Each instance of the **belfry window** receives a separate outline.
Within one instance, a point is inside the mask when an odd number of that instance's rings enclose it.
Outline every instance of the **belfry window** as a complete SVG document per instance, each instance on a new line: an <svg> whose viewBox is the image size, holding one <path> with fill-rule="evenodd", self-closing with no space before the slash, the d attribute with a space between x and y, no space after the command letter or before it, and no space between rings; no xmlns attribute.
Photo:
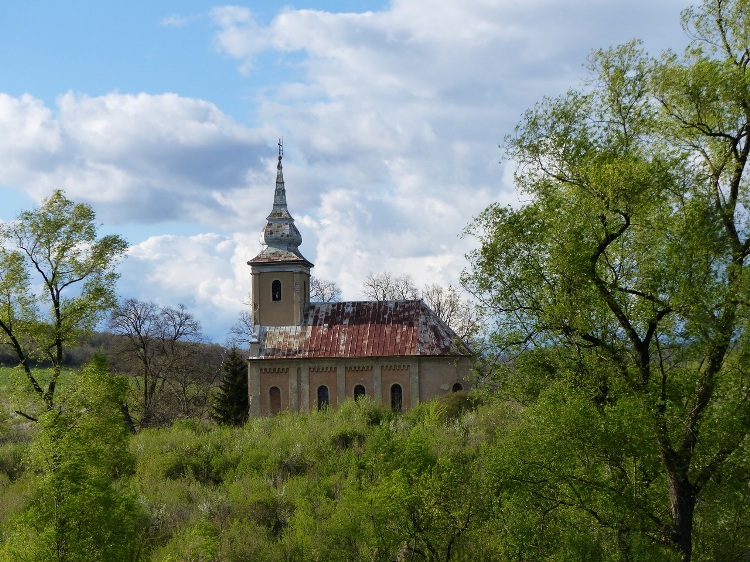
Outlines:
<svg viewBox="0 0 750 562"><path fill-rule="evenodd" d="M282 301L282 289L280 280L274 280L271 285L272 301Z"/></svg>
<svg viewBox="0 0 750 562"><path fill-rule="evenodd" d="M399 412L403 410L403 392L402 387L398 384L392 385L390 390L391 406L392 410Z"/></svg>

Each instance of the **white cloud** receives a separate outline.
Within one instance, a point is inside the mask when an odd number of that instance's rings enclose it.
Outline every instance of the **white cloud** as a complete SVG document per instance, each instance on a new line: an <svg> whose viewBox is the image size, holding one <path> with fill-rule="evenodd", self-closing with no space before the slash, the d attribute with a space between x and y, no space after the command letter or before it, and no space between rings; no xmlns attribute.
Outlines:
<svg viewBox="0 0 750 562"><path fill-rule="evenodd" d="M471 242L458 237L464 226L492 200L518 204L509 169L498 164L503 155L497 147L529 106L544 95L557 95L579 82L586 56L594 48L644 35L659 48L680 33L677 15L684 1L656 3L644 0L608 2L584 0L562 4L552 0L520 2L500 0L437 1L428 6L418 0L395 0L383 11L362 13L333 13L316 10L285 10L263 27L248 10L229 6L214 11L217 46L247 69L266 50L289 55L288 64L298 67L299 80L277 86L258 108L261 122L279 124L298 158L294 174L286 174L290 206L311 213L312 232L303 228L303 237L315 240L316 275L340 281L346 298L359 297L362 278L367 272L388 269L412 274L420 284L432 281L456 282ZM672 35L664 31L663 21L675 22ZM320 201L310 200L309 193L320 193Z"/></svg>
<svg viewBox="0 0 750 562"><path fill-rule="evenodd" d="M248 188L248 173L266 168L267 143L251 130L234 122L211 103L170 93L158 95L112 93L97 97L81 96L69 92L59 97L54 111L29 95L18 98L0 94L0 184L20 186L38 200L48 195L53 188L64 188L69 197L94 204L103 219L113 223L132 221L145 223L166 220L193 221L206 224L239 222L237 205L226 205L226 196L231 193L239 195Z"/></svg>
<svg viewBox="0 0 750 562"><path fill-rule="evenodd" d="M556 0L434 0L394 0L383 10L361 14L285 9L264 26L247 7L225 6L211 10L215 47L258 80L278 77L262 58L272 54L274 65L283 67L286 82L267 82L253 94L252 128L237 123L210 102L169 94L60 95L54 108L28 95L15 98L0 93L0 185L18 186L38 200L55 187L64 187L71 198L92 203L100 220L116 224L170 221L195 222L211 233L199 236L159 236L137 241L123 267L122 290L128 296L188 306L219 341L232 323L250 286L247 261L259 251L257 236L273 200L275 137L286 137L284 167L289 206L304 237L302 253L316 264L313 274L339 282L346 298L359 298L365 274L385 270L411 274L419 286L429 282L456 283L471 243L458 235L468 222L493 200L517 205L510 167L501 165L499 146L525 110L544 95L556 95L579 83L585 58L592 49L642 36L652 51L684 43L677 16L687 0L578 0L562 3ZM163 19L162 25L183 25L182 18Z"/></svg>
<svg viewBox="0 0 750 562"><path fill-rule="evenodd" d="M177 14L173 14L163 18L160 22L161 26L168 27L181 28L189 25L201 17L199 16L182 16Z"/></svg>
<svg viewBox="0 0 750 562"><path fill-rule="evenodd" d="M120 269L122 275L117 289L122 297L156 302L164 306L175 306L182 303L202 323L204 331L220 343L228 333L243 308L250 285L250 269L246 262L261 249L256 236L251 238L241 234L232 237L211 233L192 236L164 235L151 237L131 247L127 257Z"/></svg>

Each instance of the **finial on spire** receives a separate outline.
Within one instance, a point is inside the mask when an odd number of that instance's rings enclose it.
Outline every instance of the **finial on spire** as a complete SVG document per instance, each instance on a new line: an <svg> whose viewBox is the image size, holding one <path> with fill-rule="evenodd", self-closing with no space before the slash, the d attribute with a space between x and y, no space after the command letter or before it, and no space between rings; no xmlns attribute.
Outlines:
<svg viewBox="0 0 750 562"><path fill-rule="evenodd" d="M278 161L279 161L278 166L279 167L281 166L281 162L283 155L283 137L281 137L278 142L278 150L279 148Z"/></svg>

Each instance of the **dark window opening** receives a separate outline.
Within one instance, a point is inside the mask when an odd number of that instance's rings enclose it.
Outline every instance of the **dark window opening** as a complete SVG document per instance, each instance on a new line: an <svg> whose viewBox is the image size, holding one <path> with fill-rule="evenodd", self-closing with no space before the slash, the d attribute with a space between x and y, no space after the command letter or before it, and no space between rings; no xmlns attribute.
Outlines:
<svg viewBox="0 0 750 562"><path fill-rule="evenodd" d="M357 384L353 389L354 393L354 399L356 400L366 395L366 388L362 385Z"/></svg>
<svg viewBox="0 0 750 562"><path fill-rule="evenodd" d="M272 301L281 301L282 297L281 288L281 280L274 280L271 287L272 297Z"/></svg>
<svg viewBox="0 0 750 562"><path fill-rule="evenodd" d="M463 388L461 384L457 382L452 387L452 392L459 392L463 390Z"/></svg>
<svg viewBox="0 0 750 562"><path fill-rule="evenodd" d="M270 414L274 415L278 414L281 410L281 393L279 387L274 386L269 389L270 409Z"/></svg>
<svg viewBox="0 0 750 562"><path fill-rule="evenodd" d="M390 390L391 406L393 410L398 412L402 411L403 405L403 391L401 386L397 384L392 385Z"/></svg>
<svg viewBox="0 0 750 562"><path fill-rule="evenodd" d="M318 387L317 394L317 403L318 411L328 407L330 404L329 395L329 391L328 387L323 385L323 386Z"/></svg>

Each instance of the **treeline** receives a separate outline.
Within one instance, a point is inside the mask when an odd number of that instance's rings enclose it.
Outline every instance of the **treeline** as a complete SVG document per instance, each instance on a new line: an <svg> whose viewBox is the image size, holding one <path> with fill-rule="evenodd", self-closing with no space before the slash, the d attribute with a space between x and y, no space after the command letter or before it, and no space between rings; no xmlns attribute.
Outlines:
<svg viewBox="0 0 750 562"><path fill-rule="evenodd" d="M164 339L139 333L138 346L133 345L134 338L124 334L114 334L110 332L93 332L78 339L76 344L65 348L61 368L68 370L77 370L96 357L104 358L111 373L128 376L129 390L122 404L132 431L146 427L165 426L178 419L192 418L206 419L213 414L212 399L222 381L222 367L230 351L220 345L185 339ZM20 361L8 347L0 346L0 366L17 367ZM39 356L29 358L28 362L38 373L53 367L52 361Z"/></svg>
<svg viewBox="0 0 750 562"><path fill-rule="evenodd" d="M85 336L78 344L65 350L63 354L63 366L67 368L75 368L81 366L91 359L92 356L109 346L112 338L112 334L101 332L94 332ZM8 346L0 346L0 366L14 367L19 365L19 359L16 353ZM48 358L41 356L33 356L28 358L28 362L32 368L48 368L52 367L52 361Z"/></svg>
<svg viewBox="0 0 750 562"><path fill-rule="evenodd" d="M62 367L70 369L79 368L91 360L95 355L102 355L107 356L113 371L127 372L126 362L117 350L122 348L122 336L110 332L96 331L82 336L76 344L66 349L63 354ZM218 344L210 343L198 343L201 353L208 360L221 364L220 358L226 351L224 347ZM19 360L13 350L6 346L0 346L0 366L11 367L18 366ZM31 366L37 368L48 368L52 366L51 360L40 357L31 357L27 360Z"/></svg>

